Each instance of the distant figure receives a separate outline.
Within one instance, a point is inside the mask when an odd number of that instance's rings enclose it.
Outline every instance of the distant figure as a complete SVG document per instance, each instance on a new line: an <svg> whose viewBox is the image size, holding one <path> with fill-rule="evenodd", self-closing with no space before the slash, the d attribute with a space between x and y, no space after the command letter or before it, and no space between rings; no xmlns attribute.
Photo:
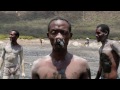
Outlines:
<svg viewBox="0 0 120 90"><path fill-rule="evenodd" d="M85 45L86 47L89 46L89 38L86 38Z"/></svg>
<svg viewBox="0 0 120 90"><path fill-rule="evenodd" d="M95 79L100 79L98 78L105 79L117 79L119 78L118 74L118 70L120 59L120 46L119 42L111 40L108 39L109 34L110 30L108 26L109 25L103 24L101 24L97 26L96 31L96 35L97 41L102 43L102 45L99 50L100 59L99 64L99 68Z"/></svg>
<svg viewBox="0 0 120 90"><path fill-rule="evenodd" d="M91 75L87 60L84 59L78 56L70 54L67 49L67 46L69 42L69 40L72 36L71 29L71 24L66 20L62 18L56 18L52 20L51 20L48 26L48 31L47 35L49 39L52 46L52 50L51 54L48 55L35 61L34 62L32 68L32 79L91 79Z"/></svg>
<svg viewBox="0 0 120 90"><path fill-rule="evenodd" d="M41 46L42 46L42 42L43 43L41 38L39 38Z"/></svg>
<svg viewBox="0 0 120 90"><path fill-rule="evenodd" d="M19 38L19 32L15 30L12 30L9 35L10 41L6 46L4 46L0 59L0 72L1 74L1 69L3 65L4 61L5 63L3 73L3 79L10 79L11 75L13 75L14 79L19 79L20 71L20 67L22 70L22 76L25 77L24 66L23 51L23 47L17 43L17 39ZM18 55L20 59L20 64L18 60L18 59Z"/></svg>

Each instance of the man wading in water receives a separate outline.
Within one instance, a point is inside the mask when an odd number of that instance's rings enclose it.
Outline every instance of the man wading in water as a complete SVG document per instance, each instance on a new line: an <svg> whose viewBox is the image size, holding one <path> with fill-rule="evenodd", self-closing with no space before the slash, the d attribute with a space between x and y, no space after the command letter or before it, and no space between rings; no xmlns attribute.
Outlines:
<svg viewBox="0 0 120 90"><path fill-rule="evenodd" d="M101 79L118 79L118 71L120 56L120 45L117 41L109 40L108 37L110 30L108 26L104 24L101 24L97 26L96 31L96 35L97 41L102 43L102 45L99 50L100 58L99 64L99 68L95 79L99 79L101 76Z"/></svg>
<svg viewBox="0 0 120 90"><path fill-rule="evenodd" d="M19 38L19 32L16 30L12 30L9 35L10 41L6 46L4 46L1 56L0 61L0 73L1 71L2 66L4 61L5 63L3 74L3 79L10 79L10 76L13 75L14 79L19 79L20 73L20 67L22 71L22 76L25 77L24 69L24 65L23 52L23 47L17 43L17 39ZM20 64L18 60L18 59L18 55L20 59Z"/></svg>
<svg viewBox="0 0 120 90"><path fill-rule="evenodd" d="M52 52L51 54L37 60L33 63L32 70L32 79L89 79L91 78L90 69L88 65L88 64L87 60L84 59L75 55L70 54L67 50L67 47L69 40L72 36L71 29L71 25L67 20L60 18L56 18L52 20L51 20L48 26L48 31L47 35L49 39L52 46Z"/></svg>

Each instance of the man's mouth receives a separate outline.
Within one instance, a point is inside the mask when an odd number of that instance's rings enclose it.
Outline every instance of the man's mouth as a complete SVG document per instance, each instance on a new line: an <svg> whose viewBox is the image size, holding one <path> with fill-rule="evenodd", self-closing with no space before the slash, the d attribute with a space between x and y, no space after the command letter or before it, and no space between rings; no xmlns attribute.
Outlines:
<svg viewBox="0 0 120 90"><path fill-rule="evenodd" d="M56 40L55 44L60 47L64 48L64 40L62 39L56 39Z"/></svg>

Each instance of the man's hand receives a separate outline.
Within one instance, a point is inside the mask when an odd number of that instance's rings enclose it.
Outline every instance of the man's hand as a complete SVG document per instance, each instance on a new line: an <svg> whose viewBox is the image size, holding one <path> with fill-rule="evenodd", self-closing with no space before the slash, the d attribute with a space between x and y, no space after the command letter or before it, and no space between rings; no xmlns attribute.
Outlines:
<svg viewBox="0 0 120 90"><path fill-rule="evenodd" d="M2 77L2 73L0 69L0 79Z"/></svg>
<svg viewBox="0 0 120 90"><path fill-rule="evenodd" d="M22 77L25 77L25 73L22 73Z"/></svg>

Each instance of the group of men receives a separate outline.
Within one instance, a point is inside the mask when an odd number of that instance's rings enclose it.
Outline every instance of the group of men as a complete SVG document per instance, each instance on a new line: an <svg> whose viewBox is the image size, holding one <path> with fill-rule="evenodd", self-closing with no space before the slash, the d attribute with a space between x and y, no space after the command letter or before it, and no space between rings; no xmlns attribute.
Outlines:
<svg viewBox="0 0 120 90"><path fill-rule="evenodd" d="M69 41L72 37L73 33L72 35L71 29L72 31L71 24L68 20L59 17L51 20L48 25L48 29L47 36L50 41L52 48L52 50L50 54L39 59L34 61L32 66L31 73L31 78L34 79L91 79L91 73L89 65L87 60L81 57L69 53L67 48ZM96 31L95 32L97 41L102 43L102 45L99 50L100 59L99 62L99 68L96 76L95 79L117 79L119 78L118 74L118 70L120 55L120 46L118 42L116 41L109 40L108 38L110 30L108 26L105 24L101 24L96 27ZM9 35L10 39L10 42L3 48L0 60L0 71L2 66L4 61L5 61L5 64L3 72L3 79L9 79L11 75L13 75L15 79L19 79L20 73L21 70L23 78L25 75L24 63L23 54L23 47L17 43L17 39L19 38L19 32L15 30L12 30ZM20 58L20 62L18 62L18 55Z"/></svg>

